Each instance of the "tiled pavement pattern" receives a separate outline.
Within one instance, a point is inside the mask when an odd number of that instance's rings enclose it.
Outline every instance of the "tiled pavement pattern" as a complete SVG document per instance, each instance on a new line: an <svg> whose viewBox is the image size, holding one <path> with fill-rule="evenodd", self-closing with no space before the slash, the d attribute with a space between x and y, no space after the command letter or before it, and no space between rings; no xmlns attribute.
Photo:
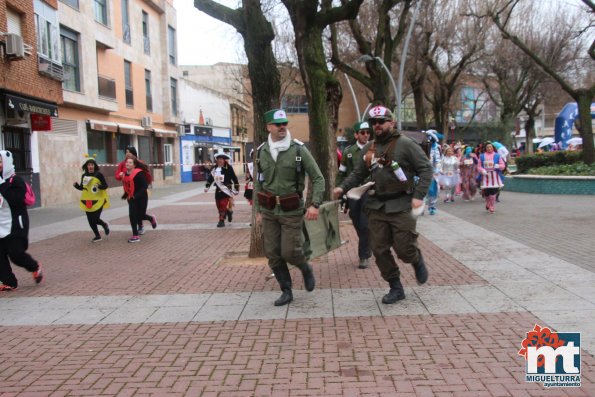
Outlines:
<svg viewBox="0 0 595 397"><path fill-rule="evenodd" d="M458 198L454 203L438 203L438 211L445 211L466 221L478 225L498 234L555 257L560 258L591 271L595 273L595 239L594 235L595 225L595 196L581 195L564 195L516 193L503 191L500 198L501 202L496 204L496 209L498 216L488 217L482 200L477 199L472 202L464 202Z"/></svg>
<svg viewBox="0 0 595 397"><path fill-rule="evenodd" d="M17 292L0 295L0 396L120 395L125 396L287 396L292 395L401 396L526 396L595 395L592 370L595 327L595 276L589 271L441 211L437 216L420 218L421 246L431 273L430 283L417 287L409 264L402 267L407 299L395 305L382 305L379 298L388 290L374 265L368 270L357 270L356 237L347 221L341 227L342 238L351 242L314 262L318 288L313 293L304 292L299 272L294 271L295 301L288 307L276 308L271 303L279 294L275 280L264 280L269 273L263 259L248 259L250 208L239 198L232 224L222 230L214 227L217 218L212 196L200 194L200 188L154 198L150 204L159 221L158 230L148 230L140 244L126 244L129 233L125 208L117 204L105 213L113 231L106 240L92 245L84 216L44 224L32 230L31 252L45 263L48 276L42 285L34 287L29 275L16 268L21 284ZM536 322L563 331L582 331L582 387L578 389L546 389L524 381L524 359L516 354L524 337Z"/></svg>

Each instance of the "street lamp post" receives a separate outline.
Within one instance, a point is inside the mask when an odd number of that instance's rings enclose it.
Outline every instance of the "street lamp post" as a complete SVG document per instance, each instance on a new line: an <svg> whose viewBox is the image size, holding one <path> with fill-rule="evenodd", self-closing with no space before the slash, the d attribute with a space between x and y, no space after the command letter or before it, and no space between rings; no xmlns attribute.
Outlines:
<svg viewBox="0 0 595 397"><path fill-rule="evenodd" d="M344 72L344 76L346 80L352 96L357 115L357 120L360 120L361 118L358 101L357 100L353 87L349 78L347 74L345 73Z"/></svg>
<svg viewBox="0 0 595 397"><path fill-rule="evenodd" d="M390 79L392 84L396 99L397 128L400 132L402 128L402 98L403 80L405 63L407 55L409 43L417 16L422 0L419 0L416 5L411 21L409 25L407 35L405 39L402 56L401 56L399 72L399 82L398 89L390 72L390 71L381 58L377 56L372 57L371 55L362 55L358 60L366 62L374 59L380 62Z"/></svg>
<svg viewBox="0 0 595 397"><path fill-rule="evenodd" d="M380 63L383 68L388 76L392 84L394 94L397 102L396 107L398 109L400 108L399 99L400 95L395 82L390 71L381 58L377 56L372 57L371 55L363 54L358 60L365 62L376 60ZM398 118L398 127L400 131L400 118ZM398 110L396 113L398 114Z"/></svg>
<svg viewBox="0 0 595 397"><path fill-rule="evenodd" d="M402 99L403 81L405 62L407 57L409 44L413 29L422 0L419 0L417 3L412 16L412 19L409 25L407 35L404 42L403 51L400 62L399 75L399 81L397 103L398 113L397 111L398 123L398 130L401 131L402 121Z"/></svg>

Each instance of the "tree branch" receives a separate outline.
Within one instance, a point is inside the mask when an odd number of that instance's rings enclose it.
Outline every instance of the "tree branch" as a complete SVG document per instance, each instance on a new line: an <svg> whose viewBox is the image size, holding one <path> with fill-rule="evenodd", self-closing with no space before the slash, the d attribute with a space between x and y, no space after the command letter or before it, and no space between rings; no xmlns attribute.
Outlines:
<svg viewBox="0 0 595 397"><path fill-rule="evenodd" d="M212 0L194 0L194 5L197 9L218 20L234 27L238 32L244 36L246 29L243 18L242 19L243 8L233 9L222 5Z"/></svg>
<svg viewBox="0 0 595 397"><path fill-rule="evenodd" d="M592 10L590 11L595 12L595 3L593 1L587 0L582 0L582 2L588 6Z"/></svg>
<svg viewBox="0 0 595 397"><path fill-rule="evenodd" d="M522 41L515 35L513 35L507 31L497 15L492 15L491 17L493 21L502 34L504 38L509 40L525 53L528 56L548 74L561 85L561 87L573 97L576 95L576 90L572 87L552 68L548 65L538 56Z"/></svg>
<svg viewBox="0 0 595 397"><path fill-rule="evenodd" d="M349 0L340 6L329 8L331 9L322 10L317 14L316 19L317 24L320 28L324 28L329 25L341 21L356 18L360 7L364 0Z"/></svg>

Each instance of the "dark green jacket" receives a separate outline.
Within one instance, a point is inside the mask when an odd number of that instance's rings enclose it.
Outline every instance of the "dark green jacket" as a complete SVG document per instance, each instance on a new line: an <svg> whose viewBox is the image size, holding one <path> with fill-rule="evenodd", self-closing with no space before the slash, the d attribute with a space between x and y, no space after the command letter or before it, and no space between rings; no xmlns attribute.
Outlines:
<svg viewBox="0 0 595 397"><path fill-rule="evenodd" d="M300 141L292 140L288 150L279 152L276 163L272 158L269 147L268 142L263 143L257 150L256 169L256 177L254 183L254 190L255 194L254 203L257 211L280 215L304 215L304 199L300 199L301 205L297 210L289 211L283 211L278 204L273 211L260 207L258 202L257 193L262 190L281 196L296 192L302 194L305 187L305 174L307 173L312 182L312 202L317 203L322 203L325 187L325 179L310 152ZM301 159L301 174L296 172L296 158L298 145Z"/></svg>
<svg viewBox="0 0 595 397"><path fill-rule="evenodd" d="M337 175L337 179L336 183L339 184L356 168L363 159L364 152L358 147L357 142L345 148L342 154L341 164L340 165L339 172Z"/></svg>
<svg viewBox="0 0 595 397"><path fill-rule="evenodd" d="M398 189L400 185L391 167L375 167L372 173L363 160L359 165L339 186L346 192L352 188L359 186L369 175L371 180L377 183L369 192L366 208L377 210L382 210L386 213L395 213L410 210L412 198L423 199L427 193L433 175L432 166L426 155L418 144L410 138L400 134L397 130L393 130L388 136L376 138L376 157L383 153L392 139L397 139L390 154L391 160L397 161L407 176L411 189L407 192L403 191L398 197L387 199L378 198L383 192ZM370 146L375 141L371 141L361 150L365 154ZM414 175L419 178L418 184L413 185ZM381 193L378 196L372 193Z"/></svg>

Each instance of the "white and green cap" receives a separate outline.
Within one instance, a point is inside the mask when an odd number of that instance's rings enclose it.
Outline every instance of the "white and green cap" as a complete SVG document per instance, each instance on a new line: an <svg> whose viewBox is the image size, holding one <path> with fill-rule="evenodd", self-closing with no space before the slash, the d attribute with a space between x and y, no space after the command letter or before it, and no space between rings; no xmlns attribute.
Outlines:
<svg viewBox="0 0 595 397"><path fill-rule="evenodd" d="M265 121L267 124L274 123L287 123L288 121L286 113L283 109L274 109L267 111L264 115Z"/></svg>

